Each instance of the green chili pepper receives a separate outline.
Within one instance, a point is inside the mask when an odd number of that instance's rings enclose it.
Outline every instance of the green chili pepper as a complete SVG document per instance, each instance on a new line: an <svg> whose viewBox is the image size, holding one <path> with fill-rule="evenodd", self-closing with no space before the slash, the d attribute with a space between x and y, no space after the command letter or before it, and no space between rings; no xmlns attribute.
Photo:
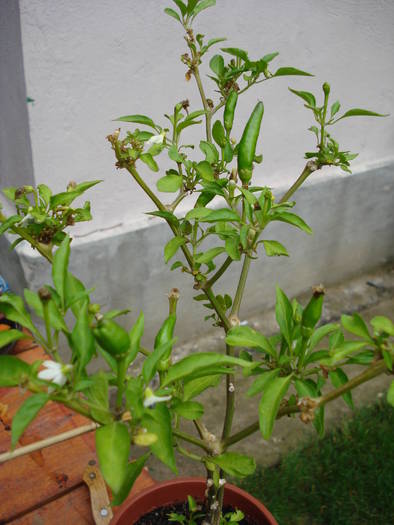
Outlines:
<svg viewBox="0 0 394 525"><path fill-rule="evenodd" d="M235 109L237 103L238 95L237 91L232 90L227 99L224 111L223 119L225 130L226 128L227 135L229 135L232 129L233 125Z"/></svg>
<svg viewBox="0 0 394 525"><path fill-rule="evenodd" d="M219 120L217 120L214 124L212 130L212 134L215 141L221 148L225 147L227 141L225 133L223 126Z"/></svg>
<svg viewBox="0 0 394 525"><path fill-rule="evenodd" d="M253 165L258 137L260 131L261 123L264 111L264 107L262 102L258 102L253 111L245 127L238 149L238 175L243 184L248 184L252 177Z"/></svg>
<svg viewBox="0 0 394 525"><path fill-rule="evenodd" d="M117 323L111 319L102 319L93 331L96 340L102 348L116 358L122 358L130 346L130 339L127 331Z"/></svg>

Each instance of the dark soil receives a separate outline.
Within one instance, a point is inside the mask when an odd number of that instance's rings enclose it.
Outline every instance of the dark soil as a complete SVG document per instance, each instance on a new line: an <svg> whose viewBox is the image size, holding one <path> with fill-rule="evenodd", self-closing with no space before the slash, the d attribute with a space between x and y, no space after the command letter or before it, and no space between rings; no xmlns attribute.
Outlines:
<svg viewBox="0 0 394 525"><path fill-rule="evenodd" d="M135 525L173 525L177 522L167 520L170 513L174 513L185 516L189 519L189 512L187 502L181 503L158 508L151 512L146 514L135 523ZM242 525L259 525L257 522L248 518L244 518L237 524ZM223 514L231 512L235 512L236 509L228 506L223 508ZM194 521L198 524L196 525L201 525L203 521L202 517Z"/></svg>

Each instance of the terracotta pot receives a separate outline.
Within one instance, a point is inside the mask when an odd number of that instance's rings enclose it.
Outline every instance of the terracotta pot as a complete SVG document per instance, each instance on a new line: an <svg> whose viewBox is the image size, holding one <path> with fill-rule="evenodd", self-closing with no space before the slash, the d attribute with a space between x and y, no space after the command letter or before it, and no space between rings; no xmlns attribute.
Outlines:
<svg viewBox="0 0 394 525"><path fill-rule="evenodd" d="M157 484L138 494L122 512L113 519L110 525L134 525L137 520L146 514L157 508L179 502L185 502L188 495L193 496L198 502L203 500L206 484L205 478L180 478ZM262 503L244 491L229 483L225 488L224 503L240 509L246 516L252 518L258 525L278 525L278 523Z"/></svg>

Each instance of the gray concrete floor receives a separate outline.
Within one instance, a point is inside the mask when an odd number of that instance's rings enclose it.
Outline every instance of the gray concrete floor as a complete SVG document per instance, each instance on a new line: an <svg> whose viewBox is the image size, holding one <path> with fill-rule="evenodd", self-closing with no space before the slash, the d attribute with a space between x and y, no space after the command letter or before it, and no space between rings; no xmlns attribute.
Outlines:
<svg viewBox="0 0 394 525"><path fill-rule="evenodd" d="M394 311L394 267L385 267L352 280L327 289L323 314L325 322L339 319L342 313L362 312L363 317L368 320L377 315L385 315L392 318ZM283 454L298 446L312 435L316 435L313 425L304 425L298 417L286 417L277 421L271 440L266 442L258 432L236 445L233 450L254 456L258 465L269 466L278 462ZM237 381L237 400L233 431L239 430L257 419L258 396L248 399L244 394L251 380L240 376ZM204 423L211 432L220 433L224 412L224 386L215 390L207 390L199 399L207 409L202 419ZM389 375L382 375L352 391L356 408L368 404L385 394L392 379ZM223 337L219 329L202 338L191 341L177 350L181 356L194 351L218 351L223 345ZM326 429L338 424L344 419L351 417L351 411L341 398L326 407ZM276 331L275 311L258 312L247 320L250 325L268 335ZM204 475L203 466L178 454L177 461L179 476ZM148 465L152 476L159 480L174 477L168 468L152 457ZM194 434L194 426L186 422L184 428ZM300 296L299 299L302 305L308 300L308 296ZM356 366L348 375L357 374L358 370Z"/></svg>

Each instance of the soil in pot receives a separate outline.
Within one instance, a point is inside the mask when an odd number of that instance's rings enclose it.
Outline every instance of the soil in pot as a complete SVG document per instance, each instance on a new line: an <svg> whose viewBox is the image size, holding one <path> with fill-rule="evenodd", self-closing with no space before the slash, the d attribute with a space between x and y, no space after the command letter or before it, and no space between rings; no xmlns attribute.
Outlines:
<svg viewBox="0 0 394 525"><path fill-rule="evenodd" d="M134 525L173 525L175 521L169 521L167 516L171 513L174 513L188 517L189 515L188 507L187 502L161 507L154 510L145 515L138 520ZM245 518L238 522L238 525L260 525L255 521L250 519L251 518ZM235 507L225 506L223 509L223 514L236 511ZM201 525L203 521L203 518L195 520L197 525Z"/></svg>

